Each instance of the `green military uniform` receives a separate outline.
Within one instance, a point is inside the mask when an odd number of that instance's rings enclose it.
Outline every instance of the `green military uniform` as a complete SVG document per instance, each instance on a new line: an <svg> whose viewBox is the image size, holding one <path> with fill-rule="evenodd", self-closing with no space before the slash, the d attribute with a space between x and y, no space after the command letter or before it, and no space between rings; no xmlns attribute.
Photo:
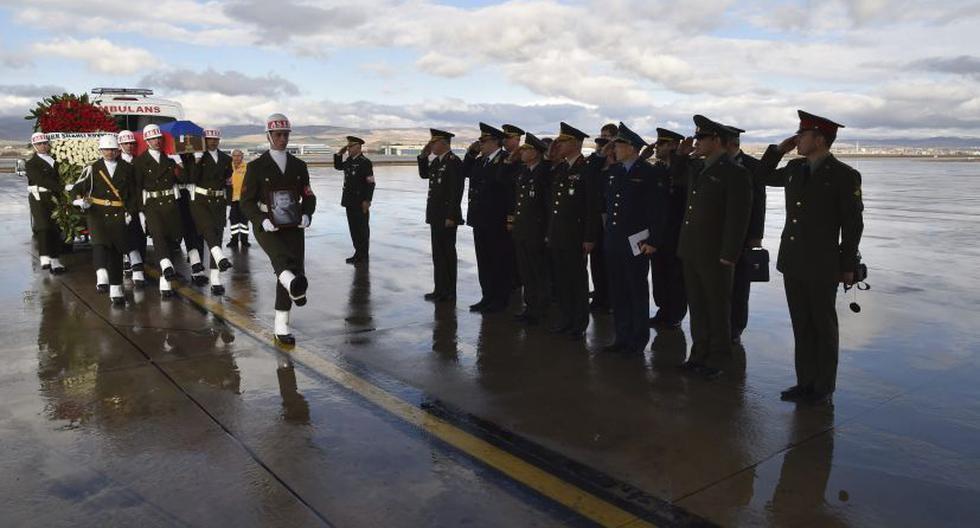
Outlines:
<svg viewBox="0 0 980 528"><path fill-rule="evenodd" d="M456 297L457 269L456 234L458 226L464 223L461 207L465 181L462 171L462 160L450 150L441 156L431 159L421 155L417 159L419 176L428 181L425 221L430 227L433 268L434 288L429 297L435 300L452 300ZM432 138L449 141L455 135L441 130L431 129ZM452 222L453 226L446 226L447 220Z"/></svg>
<svg viewBox="0 0 980 528"><path fill-rule="evenodd" d="M93 245L101 251L108 277L110 285L121 286L123 281L123 255L127 253L131 245L128 222L139 222L139 197L136 188L134 167L121 159L116 160L114 169L110 171L110 164L103 159L92 164L83 176L73 187L72 194L76 196L83 196L90 204L86 212L87 223Z"/></svg>
<svg viewBox="0 0 980 528"><path fill-rule="evenodd" d="M375 185L372 161L361 154L344 160L342 154L334 154L334 169L344 172L344 180L341 200L341 204L345 209L351 238L355 251L349 262L354 263L368 258L369 252L370 229L369 224L370 212L362 209L362 202L372 202ZM348 142L358 143L363 145L364 141L354 136L347 136Z"/></svg>
<svg viewBox="0 0 980 528"><path fill-rule="evenodd" d="M759 175L767 185L785 187L786 218L776 267L784 276L785 290L794 332L797 385L822 396L835 391L839 344L838 323L835 302L841 274L855 269L859 261L858 248L863 229L863 206L860 173L830 154L813 165L805 158L790 160L785 167L776 169L782 157L776 145L771 145L763 156ZM832 129L834 136L839 125L801 111L801 130Z"/></svg>
<svg viewBox="0 0 980 528"><path fill-rule="evenodd" d="M227 200L226 189L232 173L231 156L219 149L212 152L206 150L193 167L194 194L190 204L190 211L198 233L205 241L211 251L210 268L224 270L231 266L226 257L215 260L214 255L220 251L226 219Z"/></svg>
<svg viewBox="0 0 980 528"><path fill-rule="evenodd" d="M240 206L244 216L250 220L257 240L270 259L275 273L279 277L287 270L303 281L302 300L297 299L297 305L305 304L305 231L298 227L281 227L275 231L266 231L262 225L264 220L271 218L268 202L270 194L274 191L290 191L298 198L301 213L311 219L316 207L316 198L310 186L310 177L306 163L289 153L285 153L285 171L280 169L268 150L256 159L248 163L241 196ZM289 292L280 282L277 286L275 309L288 312L293 303L292 297L298 297L297 292Z"/></svg>
<svg viewBox="0 0 980 528"><path fill-rule="evenodd" d="M63 243L62 232L52 217L58 205L57 200L61 193L61 185L58 173L58 163L50 164L35 153L25 164L26 175L28 180L30 214L32 218L32 229L37 243L39 255L54 258L59 257Z"/></svg>
<svg viewBox="0 0 980 528"><path fill-rule="evenodd" d="M180 214L177 207L175 190L178 180L175 162L160 151L158 162L149 149L134 160L136 188L142 197L142 210L145 216L148 233L153 240L156 255L159 263L166 259L176 259L180 253L179 244L183 234ZM176 273L171 266L162 270L168 280ZM180 171L186 175L188 171Z"/></svg>
<svg viewBox="0 0 980 528"><path fill-rule="evenodd" d="M751 212L752 198L751 176L745 168L733 162L727 153L719 152L710 158L687 166L687 203L678 246L678 255L683 262L683 271L691 318L692 347L689 365L696 368L707 368L706 374L713 374L732 358L731 323L730 317L734 267L720 263L721 258L734 264L742 252ZM726 136L730 134L727 128L702 116L695 116L699 134Z"/></svg>
<svg viewBox="0 0 980 528"><path fill-rule="evenodd" d="M549 218L550 164L542 159L548 147L532 134L528 133L522 148L533 148L541 154L539 162L533 167L524 166L515 179L515 196L514 205L508 219L512 226L511 234L515 248L518 272L523 286L525 309L517 318L533 324L545 317L550 303L550 287L549 258L545 238Z"/></svg>
<svg viewBox="0 0 980 528"><path fill-rule="evenodd" d="M598 196L590 196L590 192L596 189L588 180L588 166L583 156L579 156L570 163L566 160L555 164L552 174L550 218L547 233L547 241L553 260L555 289L558 297L559 319L552 331L566 333L575 338L581 338L588 326L589 312L587 258L582 244L596 242L600 221ZM561 122L561 135L580 141L589 136Z"/></svg>

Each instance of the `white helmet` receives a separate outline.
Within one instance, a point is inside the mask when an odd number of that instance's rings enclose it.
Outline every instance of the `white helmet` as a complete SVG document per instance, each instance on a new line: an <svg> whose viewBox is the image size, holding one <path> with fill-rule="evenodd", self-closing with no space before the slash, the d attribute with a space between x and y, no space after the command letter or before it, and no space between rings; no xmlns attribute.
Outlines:
<svg viewBox="0 0 980 528"><path fill-rule="evenodd" d="M122 144L125 143L135 143L136 141L135 137L132 131L124 130L118 133L118 143Z"/></svg>
<svg viewBox="0 0 980 528"><path fill-rule="evenodd" d="M280 113L275 113L267 117L266 132L281 131L291 131L291 126L290 122L286 116Z"/></svg>
<svg viewBox="0 0 980 528"><path fill-rule="evenodd" d="M162 133L159 126L155 124L147 124L143 129L143 136L144 140L147 140L162 137Z"/></svg>
<svg viewBox="0 0 980 528"><path fill-rule="evenodd" d="M50 142L46 134L41 132L37 132L32 134L31 139L31 144L34 145L41 143L45 143Z"/></svg>
<svg viewBox="0 0 980 528"><path fill-rule="evenodd" d="M109 149L119 149L119 143L116 134L105 134L99 138L99 142L98 147L100 150Z"/></svg>
<svg viewBox="0 0 980 528"><path fill-rule="evenodd" d="M203 128L204 139L221 139L221 133L219 129L215 128Z"/></svg>

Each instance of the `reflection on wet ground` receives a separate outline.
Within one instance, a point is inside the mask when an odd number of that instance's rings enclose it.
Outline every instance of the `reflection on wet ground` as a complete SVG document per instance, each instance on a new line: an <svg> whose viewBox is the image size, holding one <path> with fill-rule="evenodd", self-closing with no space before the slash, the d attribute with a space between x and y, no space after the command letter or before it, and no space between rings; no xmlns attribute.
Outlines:
<svg viewBox="0 0 980 528"><path fill-rule="evenodd" d="M95 292L87 250L67 256L73 272L57 280L39 273L31 252L23 183L8 175L0 184L0 234L7 243L0 257L0 308L5 324L0 384L0 485L3 526L118 525L177 526L509 526L689 524L808 526L971 526L980 521L980 398L977 326L980 243L974 227L980 219L980 164L894 160L856 162L864 176L867 213L863 252L874 290L859 293L860 315L846 311L852 294L840 298L842 352L838 395L834 409L797 408L778 400L778 391L793 381L792 338L780 282L754 285L749 328L743 338L743 368L713 383L687 378L675 372L687 353L686 329L657 333L646 355L628 358L598 352L612 336L609 317L596 317L584 344L554 338L542 329L518 327L507 314L476 316L464 309L479 293L470 231L460 230L460 308L423 302L431 280L427 229L421 222L426 189L411 167L378 167L370 265L356 268L343 264L351 246L339 202L340 180L333 171L317 170L315 185L321 204L307 243L311 304L293 313L299 349L285 353L268 344L274 282L267 260L258 248L235 254L225 299L185 288L184 300L162 303L153 287L129 295L126 309L116 309ZM766 245L775 251L782 218L780 191L770 191Z"/></svg>

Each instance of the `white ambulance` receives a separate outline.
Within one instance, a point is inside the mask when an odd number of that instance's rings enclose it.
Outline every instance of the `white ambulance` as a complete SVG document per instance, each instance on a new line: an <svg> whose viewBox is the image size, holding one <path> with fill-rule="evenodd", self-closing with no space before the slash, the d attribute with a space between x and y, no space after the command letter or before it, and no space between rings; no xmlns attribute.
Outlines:
<svg viewBox="0 0 980 528"><path fill-rule="evenodd" d="M100 106L114 117L120 130L139 132L148 124L161 124L184 119L184 111L182 106L179 102L163 98L153 97L153 90L138 88L92 88L90 99L93 103Z"/></svg>

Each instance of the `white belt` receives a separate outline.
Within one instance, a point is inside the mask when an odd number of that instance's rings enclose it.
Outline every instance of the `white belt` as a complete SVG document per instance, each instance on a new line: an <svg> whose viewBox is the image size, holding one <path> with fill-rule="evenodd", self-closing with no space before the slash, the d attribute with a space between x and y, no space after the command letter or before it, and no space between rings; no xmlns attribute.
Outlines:
<svg viewBox="0 0 980 528"><path fill-rule="evenodd" d="M143 191L143 203L145 204L148 199L152 199L161 198L168 196L173 196L177 193L172 189L166 189L159 191Z"/></svg>
<svg viewBox="0 0 980 528"><path fill-rule="evenodd" d="M225 192L224 189L220 190L214 190L202 187L195 187L194 192L205 196L220 197L224 196Z"/></svg>
<svg viewBox="0 0 980 528"><path fill-rule="evenodd" d="M190 192L193 193L196 186L195 184L181 184L179 183L175 185L175 187L180 190L185 190Z"/></svg>

